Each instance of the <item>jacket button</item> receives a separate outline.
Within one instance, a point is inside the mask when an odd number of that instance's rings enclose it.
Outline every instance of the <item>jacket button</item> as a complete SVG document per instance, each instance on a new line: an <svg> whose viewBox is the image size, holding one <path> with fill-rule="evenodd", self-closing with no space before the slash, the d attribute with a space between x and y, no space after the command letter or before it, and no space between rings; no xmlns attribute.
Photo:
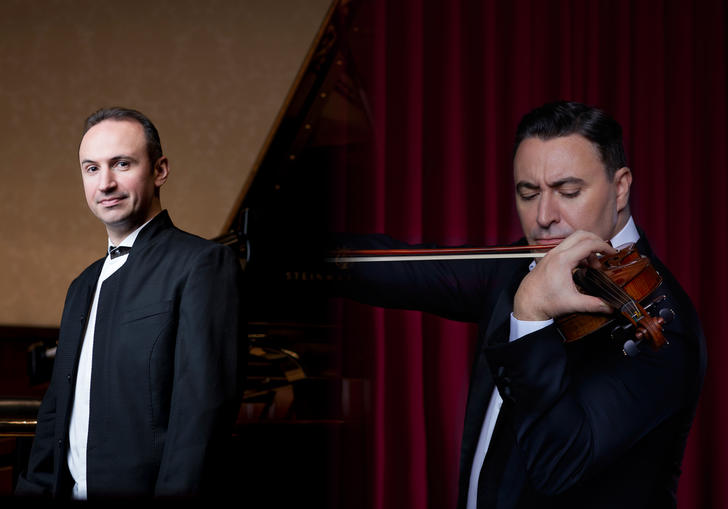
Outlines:
<svg viewBox="0 0 728 509"><path fill-rule="evenodd" d="M61 439L59 439L58 442L58 447L61 448L62 448L63 444L63 440Z"/></svg>
<svg viewBox="0 0 728 509"><path fill-rule="evenodd" d="M68 383L71 383L71 374L68 374L66 377Z"/></svg>

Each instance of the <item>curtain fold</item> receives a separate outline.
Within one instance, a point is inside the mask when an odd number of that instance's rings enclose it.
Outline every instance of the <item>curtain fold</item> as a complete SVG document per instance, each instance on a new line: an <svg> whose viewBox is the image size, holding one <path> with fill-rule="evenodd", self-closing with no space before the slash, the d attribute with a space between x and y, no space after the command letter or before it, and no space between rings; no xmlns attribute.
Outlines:
<svg viewBox="0 0 728 509"><path fill-rule="evenodd" d="M547 101L561 99L582 101L605 109L623 125L628 161L633 171L632 212L656 251L691 296L703 320L711 360L699 409L687 447L679 493L679 507L728 507L728 486L722 480L728 469L728 442L720 433L728 424L728 378L718 367L726 349L720 319L728 308L728 270L723 259L728 229L728 145L726 93L727 9L724 0L680 1L517 0L512 2L494 0L472 1L373 0L367 4L371 11L371 43L362 70L373 117L373 143L365 173L342 179L339 191L347 229L362 233L383 232L412 243L488 245L511 242L522 235L513 204L512 144L517 122L525 112ZM345 347L366 360L373 388L372 422L371 505L376 508L455 507L459 451L475 327L409 311L380 310L352 304L347 319L367 325L353 328Z"/></svg>

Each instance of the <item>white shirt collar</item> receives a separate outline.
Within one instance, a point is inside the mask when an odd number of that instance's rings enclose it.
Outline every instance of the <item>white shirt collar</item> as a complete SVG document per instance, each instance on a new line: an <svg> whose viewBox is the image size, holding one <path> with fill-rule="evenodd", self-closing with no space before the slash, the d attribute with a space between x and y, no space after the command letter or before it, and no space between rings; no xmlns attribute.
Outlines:
<svg viewBox="0 0 728 509"><path fill-rule="evenodd" d="M626 244L635 243L639 240L639 233L633 220L632 216L630 216L626 224L610 241L613 247L618 248Z"/></svg>

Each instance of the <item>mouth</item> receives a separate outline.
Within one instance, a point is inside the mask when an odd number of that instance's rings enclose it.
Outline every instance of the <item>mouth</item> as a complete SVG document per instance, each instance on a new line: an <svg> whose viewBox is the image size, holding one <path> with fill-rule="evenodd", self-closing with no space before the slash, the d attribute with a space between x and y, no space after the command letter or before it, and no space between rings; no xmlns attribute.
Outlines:
<svg viewBox="0 0 728 509"><path fill-rule="evenodd" d="M540 238L534 239L534 243L538 245L542 245L557 244L561 243L564 239L564 237L554 237L550 238Z"/></svg>
<svg viewBox="0 0 728 509"><path fill-rule="evenodd" d="M98 204L104 207L112 207L120 203L124 198L125 197L117 196L115 197L108 197L97 201Z"/></svg>

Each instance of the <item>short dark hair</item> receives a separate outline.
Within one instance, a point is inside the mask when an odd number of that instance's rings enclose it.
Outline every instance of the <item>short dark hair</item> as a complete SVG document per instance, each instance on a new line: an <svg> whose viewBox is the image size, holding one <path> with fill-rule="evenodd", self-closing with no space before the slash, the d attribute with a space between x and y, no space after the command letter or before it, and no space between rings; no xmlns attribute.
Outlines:
<svg viewBox="0 0 728 509"><path fill-rule="evenodd" d="M577 134L582 136L596 145L609 177L612 178L617 170L627 165L622 138L622 129L619 123L600 109L577 102L558 101L548 103L533 110L523 116L517 128L514 147L514 156L521 142L528 138L535 137L545 140Z"/></svg>
<svg viewBox="0 0 728 509"><path fill-rule="evenodd" d="M157 129L148 117L139 111L132 109L120 107L112 107L110 108L102 108L93 113L86 119L82 137L94 126L106 120L127 121L137 121L143 128L147 144L147 150L151 166L153 166L163 154L160 138Z"/></svg>

